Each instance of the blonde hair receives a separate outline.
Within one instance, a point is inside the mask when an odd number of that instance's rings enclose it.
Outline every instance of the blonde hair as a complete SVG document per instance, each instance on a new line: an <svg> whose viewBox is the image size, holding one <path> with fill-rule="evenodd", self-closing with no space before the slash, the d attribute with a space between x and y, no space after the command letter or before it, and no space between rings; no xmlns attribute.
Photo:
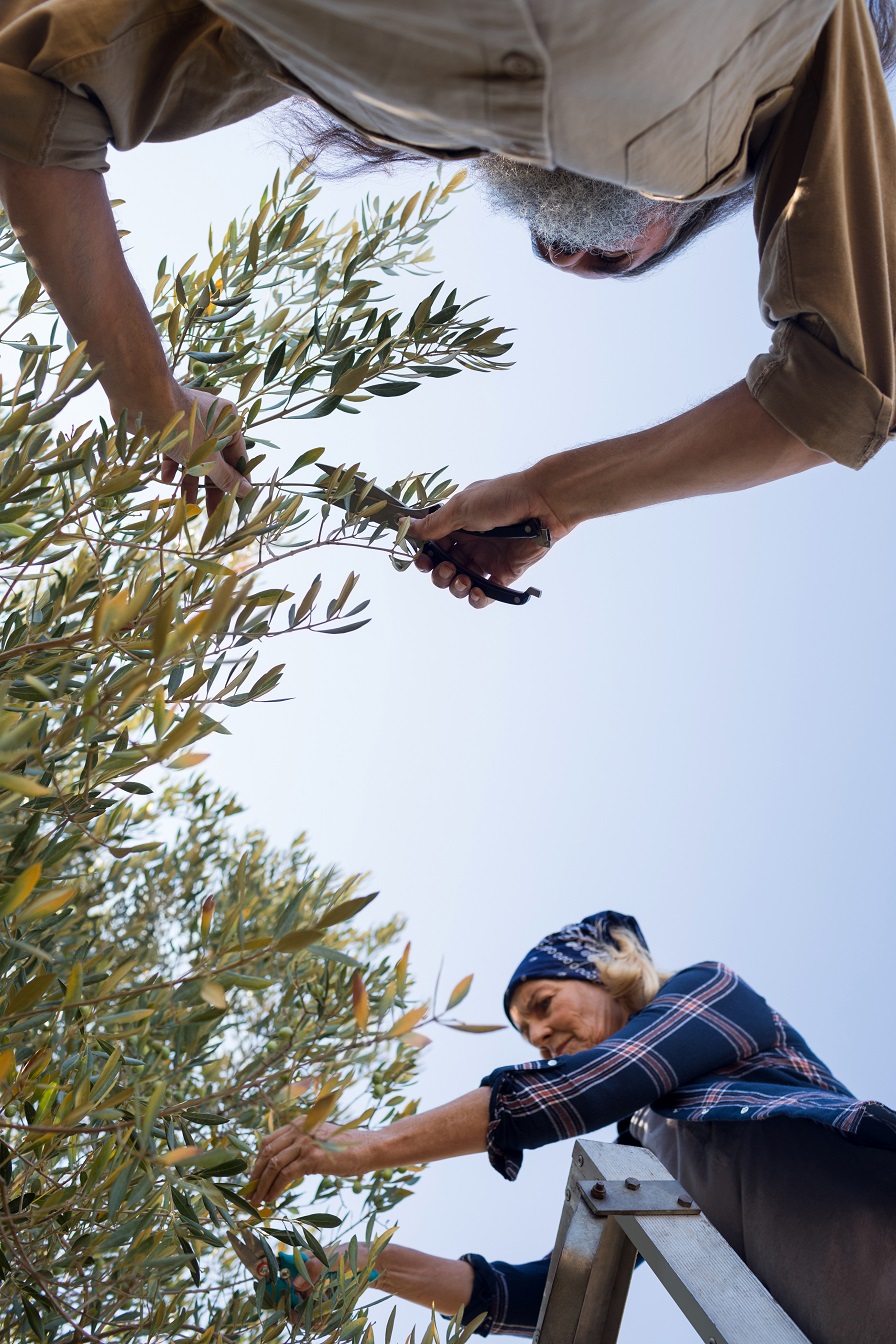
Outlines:
<svg viewBox="0 0 896 1344"><path fill-rule="evenodd" d="M609 931L613 941L594 954L593 960L603 986L631 1016L640 1011L654 998L670 975L658 969L648 951L640 941L629 932L619 927L612 927Z"/></svg>

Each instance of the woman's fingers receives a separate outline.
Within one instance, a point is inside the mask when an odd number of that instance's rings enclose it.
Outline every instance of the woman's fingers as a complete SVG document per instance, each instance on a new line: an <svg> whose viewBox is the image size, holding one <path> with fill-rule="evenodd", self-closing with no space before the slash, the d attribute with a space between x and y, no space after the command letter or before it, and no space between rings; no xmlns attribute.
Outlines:
<svg viewBox="0 0 896 1344"><path fill-rule="evenodd" d="M304 1143L307 1137L292 1124L280 1128L267 1137L262 1144L251 1174L250 1181L253 1188L250 1198L257 1205L263 1205L270 1202L274 1186L277 1182L281 1172L294 1163L297 1155L302 1152Z"/></svg>
<svg viewBox="0 0 896 1344"><path fill-rule="evenodd" d="M313 1162L309 1162L308 1153L300 1149L297 1153L290 1153L290 1159L281 1165L269 1167L268 1181L260 1183L259 1190L265 1204L272 1204L291 1186L297 1183L314 1168Z"/></svg>
<svg viewBox="0 0 896 1344"><path fill-rule="evenodd" d="M310 1256L303 1261L302 1267L307 1278L300 1273L293 1280L293 1285L297 1292L304 1298L312 1291L313 1287L328 1270L317 1257Z"/></svg>
<svg viewBox="0 0 896 1344"><path fill-rule="evenodd" d="M263 1141L250 1176L250 1200L259 1206L273 1202L287 1187L311 1173L323 1173L337 1170L338 1164L335 1156L321 1148L318 1139L325 1140L336 1130L332 1125L322 1125L310 1135L293 1123L277 1129Z"/></svg>

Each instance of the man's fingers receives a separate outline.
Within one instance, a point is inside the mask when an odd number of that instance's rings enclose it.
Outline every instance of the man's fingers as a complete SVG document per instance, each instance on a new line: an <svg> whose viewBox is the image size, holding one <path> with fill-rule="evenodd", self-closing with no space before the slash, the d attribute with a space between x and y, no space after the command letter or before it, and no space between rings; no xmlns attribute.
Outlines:
<svg viewBox="0 0 896 1344"><path fill-rule="evenodd" d="M250 492L251 485L247 478L240 473L236 468L225 461L223 455L219 453L212 459L213 465L206 479L223 492L235 492L241 498Z"/></svg>
<svg viewBox="0 0 896 1344"><path fill-rule="evenodd" d="M292 1126L284 1126L266 1139L262 1145L255 1163L250 1180L256 1184L250 1199L258 1206L272 1202L292 1183L316 1167L314 1156L319 1154L319 1147L310 1136Z"/></svg>
<svg viewBox="0 0 896 1344"><path fill-rule="evenodd" d="M441 562L432 570L432 581L436 587L443 589L447 589L454 579L457 571L454 565L448 562Z"/></svg>
<svg viewBox="0 0 896 1344"><path fill-rule="evenodd" d="M327 1272L326 1268L320 1260L313 1256L309 1256L303 1263L303 1268L307 1279L299 1275L292 1282L299 1292L305 1295L310 1291L311 1286L318 1282L321 1277Z"/></svg>
<svg viewBox="0 0 896 1344"><path fill-rule="evenodd" d="M224 447L210 457L210 469L204 479L207 512L210 516L219 505L224 495L229 493L241 498L250 492L251 486L248 478L238 467L246 461L248 451L239 424L239 415L232 403L203 392L190 394L198 409L195 431L163 458L160 472L163 483L170 484L175 480L179 467L188 460L198 445L217 435L220 443L220 429L226 434L232 430ZM198 498L199 480L185 472L181 484L181 493L188 503L195 504ZM182 427L189 412L185 406L181 418Z"/></svg>
<svg viewBox="0 0 896 1344"><path fill-rule="evenodd" d="M418 519L411 523L409 533L410 537L423 541L440 539L465 526L463 515L463 508L456 500L450 500L433 513L422 519Z"/></svg>

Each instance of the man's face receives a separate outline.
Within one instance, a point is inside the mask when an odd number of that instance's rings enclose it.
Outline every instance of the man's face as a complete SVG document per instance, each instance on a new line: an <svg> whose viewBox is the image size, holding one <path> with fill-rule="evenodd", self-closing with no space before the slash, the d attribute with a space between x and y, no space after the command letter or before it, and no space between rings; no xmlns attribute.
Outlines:
<svg viewBox="0 0 896 1344"><path fill-rule="evenodd" d="M631 272L662 250L694 208L686 203L653 200L622 186L584 177L563 169L548 170L489 154L476 161L472 174L493 208L519 219L529 226L535 255L557 268L585 279Z"/></svg>

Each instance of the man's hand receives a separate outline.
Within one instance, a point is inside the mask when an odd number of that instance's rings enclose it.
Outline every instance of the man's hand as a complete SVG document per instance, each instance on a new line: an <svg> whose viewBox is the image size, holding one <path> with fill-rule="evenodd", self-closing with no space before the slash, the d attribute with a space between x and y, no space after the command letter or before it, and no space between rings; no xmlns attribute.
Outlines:
<svg viewBox="0 0 896 1344"><path fill-rule="evenodd" d="M531 565L545 556L546 548L537 542L500 540L467 536L463 531L482 531L536 517L550 529L552 542L559 540L571 531L572 523L560 517L529 472L522 471L492 480L475 482L453 496L435 513L412 524L408 534L417 541L434 541L467 567L503 586L513 586ZM443 562L434 567L432 561L421 552L414 563L423 572L432 572L432 580L436 587L449 590L455 597L468 599L471 606L478 609L489 605L491 600L451 563Z"/></svg>
<svg viewBox="0 0 896 1344"><path fill-rule="evenodd" d="M115 418L126 408L133 425L139 416L150 433L160 432L179 411L187 417L181 426L186 430L192 408L197 405L196 429L191 443L183 442L163 468L163 480L173 482L177 465L207 438L215 420L236 412L232 404L208 392L184 388L175 383L151 316L125 263L117 228L100 173L63 168L33 168L0 156L0 196L19 241L75 341L86 341L91 362L102 366L100 377ZM206 502L210 513L227 490L245 494L250 487L235 468L247 450L238 427L224 449L214 455L212 472L206 479ZM185 476L183 493L189 502L196 502L199 478Z"/></svg>
<svg viewBox="0 0 896 1344"><path fill-rule="evenodd" d="M232 403L207 391L174 386L170 414L166 417L144 415L144 423L151 432L159 432L180 408L183 417L177 431L188 431L193 405L197 406L193 434L178 444L162 462L161 477L165 483L173 483L179 466L231 416L236 422L235 430L222 449L207 456L213 469L204 477L207 513L212 514L225 493L235 492L239 498L249 492L250 486L244 467L248 454L242 431L239 426L239 413ZM185 472L182 481L182 494L189 504L197 502L200 479Z"/></svg>
<svg viewBox="0 0 896 1344"><path fill-rule="evenodd" d="M830 461L827 456L804 445L768 414L752 395L743 381L670 421L636 433L554 454L521 472L474 484L456 494L436 513L411 525L409 535L419 541L435 540L470 567L506 587L546 552L532 542L481 540L464 536L458 529L484 530L535 516L550 528L553 540L559 540L581 522L675 500L746 489L790 476ZM485 596L447 562L434 566L422 555L414 563L423 571L433 570L433 583L478 608L489 604Z"/></svg>
<svg viewBox="0 0 896 1344"><path fill-rule="evenodd" d="M355 1178L372 1168L367 1158L373 1135L370 1130L341 1130L336 1126L324 1123L309 1134L301 1128L300 1122L291 1122L276 1130L263 1141L251 1174L248 1197L257 1206L272 1205L287 1188L309 1174L323 1174ZM322 1148L320 1143L333 1140L334 1150Z"/></svg>

